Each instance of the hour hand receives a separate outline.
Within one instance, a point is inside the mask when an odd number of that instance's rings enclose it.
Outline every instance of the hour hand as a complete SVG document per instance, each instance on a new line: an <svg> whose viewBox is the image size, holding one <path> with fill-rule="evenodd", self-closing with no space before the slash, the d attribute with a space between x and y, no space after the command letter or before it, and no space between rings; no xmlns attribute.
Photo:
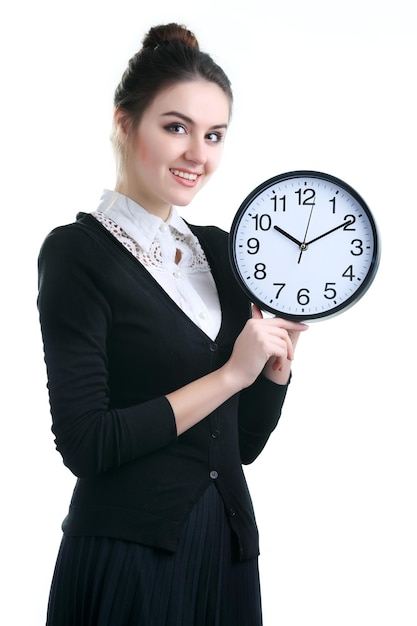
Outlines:
<svg viewBox="0 0 417 626"><path fill-rule="evenodd" d="M300 247L302 246L302 242L301 242L294 237L290 234L285 231L279 227L275 225L274 224L274 229L296 244Z"/></svg>

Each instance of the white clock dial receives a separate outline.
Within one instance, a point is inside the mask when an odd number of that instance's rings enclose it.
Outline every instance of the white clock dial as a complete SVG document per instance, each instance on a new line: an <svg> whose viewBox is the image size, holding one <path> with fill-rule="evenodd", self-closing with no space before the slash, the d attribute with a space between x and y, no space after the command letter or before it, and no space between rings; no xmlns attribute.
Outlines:
<svg viewBox="0 0 417 626"><path fill-rule="evenodd" d="M339 179L323 173L300 171L279 175L262 184L247 197L236 214L230 233L230 245L231 261L238 281L252 300L265 310L292 319L312 320L336 314L350 306L364 294L375 276L379 259L379 245L376 225L368 207L355 190Z"/></svg>

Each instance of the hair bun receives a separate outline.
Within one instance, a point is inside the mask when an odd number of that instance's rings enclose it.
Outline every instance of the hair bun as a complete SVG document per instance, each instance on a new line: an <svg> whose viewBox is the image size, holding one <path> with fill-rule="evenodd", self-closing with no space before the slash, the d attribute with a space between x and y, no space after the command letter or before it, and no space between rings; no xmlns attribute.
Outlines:
<svg viewBox="0 0 417 626"><path fill-rule="evenodd" d="M156 26L151 28L144 38L142 44L144 49L153 49L160 45L170 43L177 43L199 50L199 44L194 34L184 26L176 23L171 23L169 24Z"/></svg>

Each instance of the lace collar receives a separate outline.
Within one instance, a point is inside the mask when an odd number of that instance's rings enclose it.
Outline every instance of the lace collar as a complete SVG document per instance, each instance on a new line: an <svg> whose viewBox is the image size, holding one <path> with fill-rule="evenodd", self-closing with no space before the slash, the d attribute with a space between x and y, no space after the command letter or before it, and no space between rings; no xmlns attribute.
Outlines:
<svg viewBox="0 0 417 626"><path fill-rule="evenodd" d="M92 215L104 226L145 266L158 272L169 271L170 267L175 268L175 272L180 268L192 273L198 271L209 272L210 270L205 254L198 240L178 213L174 206L169 219L165 222L160 218L149 213L142 207L129 198L119 193L106 190L103 194L98 210ZM181 257L179 263L175 260L179 251Z"/></svg>
<svg viewBox="0 0 417 626"><path fill-rule="evenodd" d="M108 190L104 190L97 211L103 213L115 223L142 248L144 252L149 253L154 242L161 228L165 224L169 226L170 230L174 229L190 244L199 247L198 241L185 222L179 215L176 207L172 207L171 214L166 223L159 217L152 214L147 211L140 205L128 197L115 191Z"/></svg>

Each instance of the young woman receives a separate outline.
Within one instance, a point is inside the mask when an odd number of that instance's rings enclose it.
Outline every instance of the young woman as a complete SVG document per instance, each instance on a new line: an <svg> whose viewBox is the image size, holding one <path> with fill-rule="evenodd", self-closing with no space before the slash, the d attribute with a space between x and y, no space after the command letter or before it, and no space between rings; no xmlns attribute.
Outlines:
<svg viewBox="0 0 417 626"><path fill-rule="evenodd" d="M257 559L259 550L257 529L242 466L256 459L278 422L287 389L295 345L304 325L278 319L263 319L260 310L252 307L235 282L228 261L227 233L215 227L190 226L182 220L175 207L188 205L218 167L231 112L232 94L228 78L185 27L173 24L151 28L140 51L132 58L115 93L114 144L119 165L115 190L105 192L96 212L78 215L75 223L57 228L47 236L39 255L39 308L55 441L65 463L78 478L67 517L51 589L47 622L51 626L256 626L262 623Z"/></svg>

